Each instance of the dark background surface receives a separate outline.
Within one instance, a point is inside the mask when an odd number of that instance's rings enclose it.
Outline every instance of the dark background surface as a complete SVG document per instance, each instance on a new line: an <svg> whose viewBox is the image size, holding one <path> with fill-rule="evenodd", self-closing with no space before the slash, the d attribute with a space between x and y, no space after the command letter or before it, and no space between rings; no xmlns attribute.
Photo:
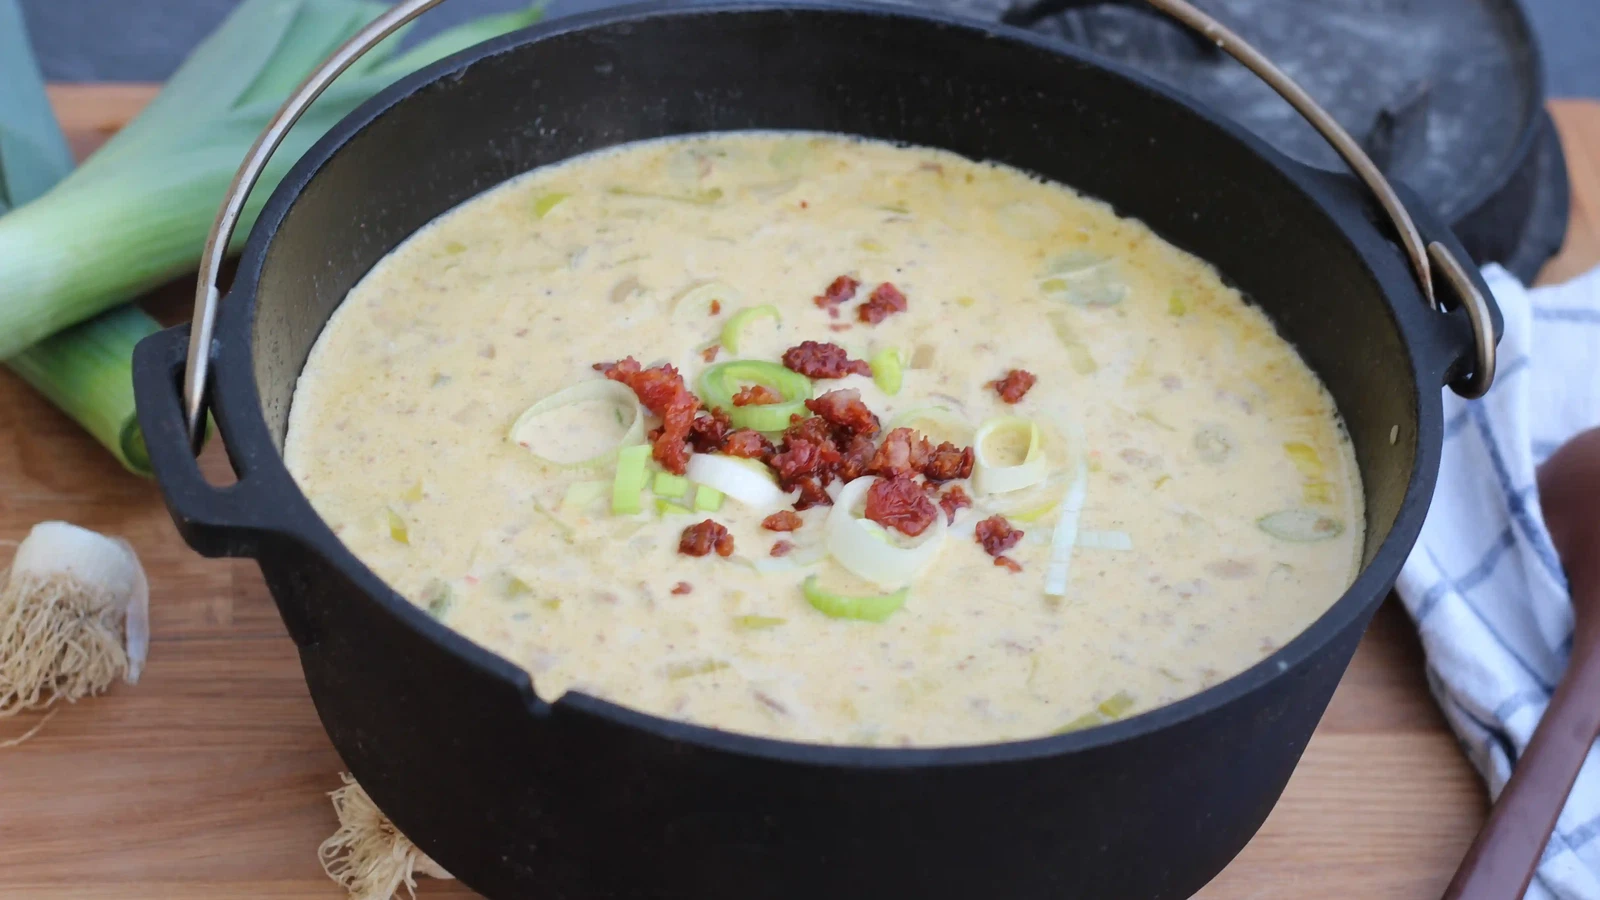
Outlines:
<svg viewBox="0 0 1600 900"><path fill-rule="evenodd" d="M189 49L214 27L239 0L21 0L48 79L67 81L131 80L155 81L164 79L176 67ZM1522 0L1535 24L1545 54L1551 95L1600 97L1600 0ZM425 33L485 12L510 9L525 5L524 0L451 0L426 16L418 32ZM616 0L552 0L551 15L560 15L615 4Z"/></svg>

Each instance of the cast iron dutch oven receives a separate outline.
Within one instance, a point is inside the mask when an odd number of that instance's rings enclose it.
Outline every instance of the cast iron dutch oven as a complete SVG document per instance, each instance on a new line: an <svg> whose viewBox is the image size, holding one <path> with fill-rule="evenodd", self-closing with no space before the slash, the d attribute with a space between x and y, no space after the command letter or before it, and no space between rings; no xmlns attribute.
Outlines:
<svg viewBox="0 0 1600 900"><path fill-rule="evenodd" d="M239 483L215 488L198 474L180 400L188 326L157 334L140 345L135 366L140 420L167 504L181 534L201 554L256 558L295 643L322 723L349 769L407 836L467 885L497 900L962 898L1186 898L1219 872L1255 833L1280 795L1362 634L1419 533L1441 453L1441 386L1485 386L1498 314L1470 296L1482 281L1443 264L1466 256L1450 233L1412 204L1419 234L1432 244L1440 304L1432 305L1386 216L1360 181L1303 167L1184 97L1124 69L1021 32L892 7L759 3L687 7L645 6L556 22L479 45L403 80L345 119L295 166L264 208L202 354L210 361L209 403ZM1269 315L1331 390L1350 430L1364 482L1368 534L1360 577L1308 631L1256 666L1190 699L1093 730L1008 744L939 749L825 747L744 736L655 718L577 693L542 699L525 671L458 636L397 594L340 544L287 473L280 454L297 377L318 334L354 283L407 236L461 202L533 168L625 141L730 129L815 129L932 146L1037 172L1105 200L1216 267Z"/></svg>

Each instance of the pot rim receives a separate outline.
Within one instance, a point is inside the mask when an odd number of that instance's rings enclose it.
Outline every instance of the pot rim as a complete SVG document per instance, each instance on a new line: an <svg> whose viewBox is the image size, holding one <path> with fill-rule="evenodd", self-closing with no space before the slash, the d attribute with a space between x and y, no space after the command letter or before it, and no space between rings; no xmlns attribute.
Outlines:
<svg viewBox="0 0 1600 900"><path fill-rule="evenodd" d="M1402 265L1398 279L1376 271L1370 255L1354 249L1383 295L1410 362L1416 414L1415 447L1406 490L1388 534L1342 595L1299 634L1266 658L1198 693L1122 720L1064 734L986 744L908 748L815 744L740 733L666 719L572 690L551 702L538 697L531 673L449 628L400 595L350 551L321 518L290 475L266 422L255 378L253 328L260 278L274 237L300 194L347 142L406 98L487 58L569 34L660 19L743 14L827 14L908 20L967 33L972 40L1001 40L1070 59L1132 82L1161 102L1176 103L1238 143L1305 195L1353 246L1355 228L1330 212L1324 183L1327 173L1292 160L1198 101L1115 62L1031 32L920 9L856 0L710 0L686 5L668 0L649 1L552 20L478 44L401 78L334 125L292 168L269 198L250 233L228 298L220 304L218 336L214 349L212 411L231 458L268 479L284 506L276 515L278 535L303 544L420 635L519 691L533 716L543 718L566 712L588 714L662 738L750 757L808 765L872 769L988 765L1051 757L1130 740L1221 709L1310 660L1357 619L1369 615L1387 594L1419 534L1437 476L1442 436L1441 385L1430 384L1431 366L1424 361L1432 336L1423 333L1416 316L1400 314L1401 303L1427 310L1422 295ZM1371 224L1362 218L1358 226L1377 236Z"/></svg>

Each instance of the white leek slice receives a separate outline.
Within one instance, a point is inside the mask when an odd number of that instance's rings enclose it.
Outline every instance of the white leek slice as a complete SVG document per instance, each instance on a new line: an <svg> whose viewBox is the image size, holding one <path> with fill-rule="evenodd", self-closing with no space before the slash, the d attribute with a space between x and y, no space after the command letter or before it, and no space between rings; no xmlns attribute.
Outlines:
<svg viewBox="0 0 1600 900"><path fill-rule="evenodd" d="M632 389L621 383L606 378L581 382L536 402L520 415L509 430L509 439L542 460L562 468L593 468L606 465L613 461L621 448L640 443L644 436L644 411ZM587 402L604 402L610 404L620 418L625 431L615 445L595 456L575 461L554 459L539 449L546 436L540 420L549 413L565 407Z"/></svg>
<svg viewBox="0 0 1600 900"><path fill-rule="evenodd" d="M971 445L975 430L969 421L956 412L945 406L933 406L910 409L896 416L886 425L886 430L902 427L912 428L935 442L947 441L962 446Z"/></svg>
<svg viewBox="0 0 1600 900"><path fill-rule="evenodd" d="M1052 536L1051 557L1047 567L1044 591L1047 595L1059 597L1065 595L1070 573L1071 556L1078 539L1079 521L1086 497L1087 483L1087 469L1081 452L1078 458L1075 476L1062 503L1061 516Z"/></svg>
<svg viewBox="0 0 1600 900"><path fill-rule="evenodd" d="M973 487L980 494L1008 493L1035 485L1047 478L1049 462L1037 423L1028 419L1007 416L990 419L981 425L974 438ZM1023 461L1014 465L1000 465L986 449L990 438L1005 432L1024 432L1028 438Z"/></svg>
<svg viewBox="0 0 1600 900"><path fill-rule="evenodd" d="M867 490L879 480L874 477L862 477L849 482L830 511L825 526L826 548L842 566L853 574L887 590L894 590L909 584L936 556L943 545L947 532L946 517L942 514L935 516L931 525L913 545L903 545L880 530L874 534L876 524L858 517L857 508L863 505Z"/></svg>
<svg viewBox="0 0 1600 900"><path fill-rule="evenodd" d="M769 508L782 505L788 497L760 463L729 456L709 454L692 454L688 461L686 475L691 481L710 487L746 505L758 508Z"/></svg>

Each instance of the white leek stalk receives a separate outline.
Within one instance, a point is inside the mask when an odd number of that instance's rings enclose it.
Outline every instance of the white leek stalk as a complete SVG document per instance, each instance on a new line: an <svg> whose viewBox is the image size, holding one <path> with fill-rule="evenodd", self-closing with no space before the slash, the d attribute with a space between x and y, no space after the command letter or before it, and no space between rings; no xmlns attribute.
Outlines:
<svg viewBox="0 0 1600 900"><path fill-rule="evenodd" d="M119 676L134 684L141 673L148 647L148 584L137 556L126 542L62 522L44 522L34 527L18 547L0 590L0 718L8 718L24 710L47 708L63 700L69 702L102 692ZM33 734L35 730L0 746L21 742Z"/></svg>
<svg viewBox="0 0 1600 900"><path fill-rule="evenodd" d="M349 774L341 773L342 787L329 794L340 826L337 831L318 847L318 857L326 874L346 891L351 900L392 900L403 885L411 896L415 896L417 874L447 880L453 877L406 838Z"/></svg>

